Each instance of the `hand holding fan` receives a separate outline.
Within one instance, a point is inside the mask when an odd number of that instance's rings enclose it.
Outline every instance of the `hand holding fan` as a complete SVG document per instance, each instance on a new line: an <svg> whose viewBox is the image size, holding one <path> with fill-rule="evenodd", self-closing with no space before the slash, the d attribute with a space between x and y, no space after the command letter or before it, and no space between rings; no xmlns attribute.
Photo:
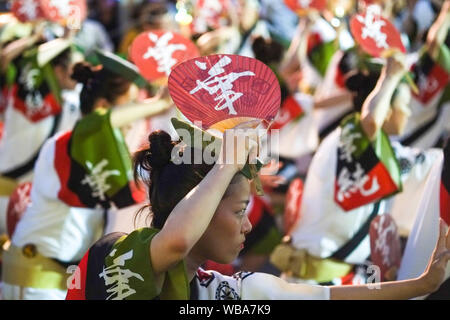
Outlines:
<svg viewBox="0 0 450 320"><path fill-rule="evenodd" d="M184 62L175 67L169 77L169 91L173 100L184 116L192 122L201 122L201 126L204 130L211 128L223 131L235 127L240 124L256 118L269 122L273 121L279 109L280 103L280 88L276 76L267 66L258 60L236 55L211 55L211 56L195 58ZM255 168L250 165L251 172L256 175Z"/></svg>
<svg viewBox="0 0 450 320"><path fill-rule="evenodd" d="M149 81L154 81L164 79L166 80L174 66L183 61L199 56L199 52L197 48L191 41L179 34L171 31L157 30L141 33L133 42L130 49L130 55L131 59L136 65L144 77Z"/></svg>
<svg viewBox="0 0 450 320"><path fill-rule="evenodd" d="M300 16L304 16L309 14L310 12L315 10L320 12L321 11L325 10L327 5L327 1L325 0L285 0L284 2L286 6L296 13Z"/></svg>
<svg viewBox="0 0 450 320"><path fill-rule="evenodd" d="M219 154L214 151L222 147L222 138L201 129L189 123L172 117L171 121L173 126L179 135L181 140L188 146L194 148L198 148L204 150L208 149L213 152L212 156L216 162L217 161ZM257 173L263 165L258 159L256 164L246 164L241 171L242 174L249 179L254 179L256 190L258 195L263 195L262 187Z"/></svg>
<svg viewBox="0 0 450 320"><path fill-rule="evenodd" d="M397 52L406 53L406 49L403 45L399 31L395 27L389 20L381 16L381 8L376 5L370 5L363 14L355 14L350 21L350 29L355 40L365 52L374 57L388 57L393 55ZM407 73L406 78L414 92L418 92L418 89Z"/></svg>

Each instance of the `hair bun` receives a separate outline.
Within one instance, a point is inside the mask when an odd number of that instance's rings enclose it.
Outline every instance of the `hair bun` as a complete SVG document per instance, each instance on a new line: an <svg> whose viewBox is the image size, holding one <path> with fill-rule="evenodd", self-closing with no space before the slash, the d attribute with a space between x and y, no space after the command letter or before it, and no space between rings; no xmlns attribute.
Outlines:
<svg viewBox="0 0 450 320"><path fill-rule="evenodd" d="M85 84L86 84L95 77L95 68L93 67L89 64L85 62L81 62L74 65L73 72L71 76L72 78L73 79L80 83Z"/></svg>
<svg viewBox="0 0 450 320"><path fill-rule="evenodd" d="M268 65L274 62L276 63L280 62L283 56L283 52L284 50L281 44L274 40L270 39L266 39L261 36L257 36L254 40L252 44L252 49L257 59Z"/></svg>
<svg viewBox="0 0 450 320"><path fill-rule="evenodd" d="M175 145L170 136L166 131L158 130L151 133L149 137L150 148L149 148L147 156L149 165L154 169L163 167L170 162L172 150Z"/></svg>

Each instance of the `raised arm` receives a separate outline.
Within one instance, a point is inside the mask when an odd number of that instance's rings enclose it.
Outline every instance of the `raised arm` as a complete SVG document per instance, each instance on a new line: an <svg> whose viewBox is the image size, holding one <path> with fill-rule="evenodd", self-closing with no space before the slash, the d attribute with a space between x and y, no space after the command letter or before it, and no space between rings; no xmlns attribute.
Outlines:
<svg viewBox="0 0 450 320"><path fill-rule="evenodd" d="M162 113L166 111L173 105L173 101L171 100L167 86L160 88L159 94L154 97L145 100L140 102L132 102L118 106L113 109L111 113L111 125L116 128L119 128L128 125L136 120L153 116Z"/></svg>
<svg viewBox="0 0 450 320"><path fill-rule="evenodd" d="M300 20L295 32L293 39L286 53L280 66L280 73L283 77L287 79L292 73L297 71L304 62L307 56L307 45L309 32L312 22L313 17L305 17Z"/></svg>
<svg viewBox="0 0 450 320"><path fill-rule="evenodd" d="M427 37L427 41L425 45L432 58L436 61L438 59L440 48L444 42L447 36L450 25L450 0L446 0L442 6L441 10L436 20L430 28Z"/></svg>
<svg viewBox="0 0 450 320"><path fill-rule="evenodd" d="M404 55L400 54L395 54L395 55L387 59L387 63L383 68L380 76L375 87L366 99L362 107L361 116L361 124L364 131L371 141L374 139L378 131L382 127L391 106L391 99L396 88L397 87L406 71L404 63Z"/></svg>
<svg viewBox="0 0 450 320"><path fill-rule="evenodd" d="M9 64L27 49L29 48L37 42L42 39L44 30L44 24L40 24L35 28L35 33L28 37L25 37L12 42L2 49L0 55L0 64L1 72L4 72Z"/></svg>
<svg viewBox="0 0 450 320"><path fill-rule="evenodd" d="M248 155L250 161L256 157L256 132L250 135L246 134L250 139L250 143L242 150L236 151L235 147L236 143L232 144L228 142L236 138L244 133L237 134L234 130L227 130L224 134L224 139L222 145L222 151L219 160L200 183L193 189L178 203L170 214L165 224L162 229L153 239L151 243L150 252L153 270L157 276L185 258L195 244L203 234L207 228L232 178L243 166L246 161L239 161L232 164L227 163L222 159L226 159L226 155L238 155L246 159Z"/></svg>
<svg viewBox="0 0 450 320"><path fill-rule="evenodd" d="M157 115L169 109L174 103L169 99L149 99L139 103L130 103L123 105L115 107L111 112L111 125L116 128L120 128L133 122L136 120Z"/></svg>
<svg viewBox="0 0 450 320"><path fill-rule="evenodd" d="M446 232L446 226L442 219L440 222L440 233L438 241L426 271L419 277L415 279L379 283L353 286L334 286L330 287L330 299L346 300L357 299L361 300L368 299L381 299L385 300L404 299L408 299L425 295L436 291L444 280L446 267L450 257L450 229Z"/></svg>

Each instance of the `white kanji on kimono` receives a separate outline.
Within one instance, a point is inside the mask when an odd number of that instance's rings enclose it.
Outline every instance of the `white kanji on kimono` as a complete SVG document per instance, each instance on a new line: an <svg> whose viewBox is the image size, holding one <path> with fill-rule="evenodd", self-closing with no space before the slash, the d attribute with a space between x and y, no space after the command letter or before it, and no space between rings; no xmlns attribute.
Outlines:
<svg viewBox="0 0 450 320"><path fill-rule="evenodd" d="M31 63L27 63L23 68L19 78L19 82L23 84L25 88L29 91L34 90L36 85L36 80L40 75L40 70L36 68L32 68L32 67Z"/></svg>
<svg viewBox="0 0 450 320"><path fill-rule="evenodd" d="M369 182L370 178L364 171L359 163L356 163L356 169L354 172L350 172L345 166L340 173L337 182L338 188L337 197L338 201L342 202L346 198L350 198L352 193L355 193L359 191L361 195L366 197L371 195L377 192L380 188L377 178L378 177L374 177L371 182L370 187L366 188L367 183Z"/></svg>
<svg viewBox="0 0 450 320"><path fill-rule="evenodd" d="M390 248L387 242L387 238L389 234L395 234L396 230L396 225L392 219L389 224L386 228L383 228L386 219L386 215L381 215L379 220L375 222L375 227L377 231L378 237L375 242L375 251L380 252L381 256L382 256L383 264L387 265L390 264Z"/></svg>
<svg viewBox="0 0 450 320"><path fill-rule="evenodd" d="M357 149L355 143L354 145L354 140L361 138L363 136L357 132L351 132L355 125L349 123L342 128L342 132L340 137L338 151L339 149L339 159L344 160L349 163L353 162L352 156L353 152Z"/></svg>
<svg viewBox="0 0 450 320"><path fill-rule="evenodd" d="M364 24L362 30L362 39L371 38L375 41L377 47L386 49L389 48L387 41L387 35L381 31L381 27L387 24L379 18L381 11L380 7L376 5L372 5L367 8L365 17L358 15L356 17L358 21Z"/></svg>
<svg viewBox="0 0 450 320"><path fill-rule="evenodd" d="M26 112L27 116L32 116L37 113L47 114L51 112L51 107L45 103L41 93L35 90L36 88L36 80L40 75L40 70L36 68L32 68L31 63L26 64L21 73L19 78L19 82L22 83L28 92L25 97L25 103L27 107Z"/></svg>
<svg viewBox="0 0 450 320"><path fill-rule="evenodd" d="M100 278L104 278L105 286L112 286L105 291L111 294L105 299L110 300L122 300L131 295L137 292L129 286L129 279L133 277L138 279L144 282L144 278L138 273L133 272L128 269L120 268L125 266L125 261L132 259L133 255L133 249L113 259L113 264L107 268L103 267L103 271L99 275ZM116 249L114 249L110 254L111 257L115 255Z"/></svg>
<svg viewBox="0 0 450 320"><path fill-rule="evenodd" d="M109 190L111 186L106 182L109 177L114 175L116 176L120 176L120 171L116 170L103 170L105 166L107 166L109 162L105 159L104 159L94 166L90 161L86 161L86 165L91 173L84 176L86 177L81 181L81 184L88 184L91 188L93 190L92 197L98 198L101 200L105 200L105 193Z"/></svg>
<svg viewBox="0 0 450 320"><path fill-rule="evenodd" d="M33 20L37 18L37 1L33 0L23 0L21 6L18 10L18 13L21 14L25 15L29 20Z"/></svg>
<svg viewBox="0 0 450 320"><path fill-rule="evenodd" d="M60 16L64 17L68 17L70 14L72 10L72 6L70 4L71 0L50 0L50 5L58 10Z"/></svg>
<svg viewBox="0 0 450 320"><path fill-rule="evenodd" d="M167 76L170 74L172 67L178 62L172 56L175 51L182 50L186 50L186 46L183 44L169 44L168 42L173 38L173 34L171 32L167 32L160 37L155 34L150 32L148 35L150 40L155 44L153 47L149 47L143 57L145 59L153 58L157 61L158 65L157 72L164 72Z"/></svg>
<svg viewBox="0 0 450 320"><path fill-rule="evenodd" d="M233 103L243 95L243 93L233 91L233 82L244 76L254 76L255 74L250 71L245 71L237 73L232 72L221 77L217 77L225 72L224 67L231 63L231 58L224 56L208 71L209 77L203 81L196 80L197 86L189 92L193 94L202 89L206 90L211 95L216 94L214 101L218 101L218 103L215 107L215 110L219 110L228 109L229 114L236 115L237 113L233 105ZM202 63L197 60L195 63L202 71L207 69L206 63Z"/></svg>

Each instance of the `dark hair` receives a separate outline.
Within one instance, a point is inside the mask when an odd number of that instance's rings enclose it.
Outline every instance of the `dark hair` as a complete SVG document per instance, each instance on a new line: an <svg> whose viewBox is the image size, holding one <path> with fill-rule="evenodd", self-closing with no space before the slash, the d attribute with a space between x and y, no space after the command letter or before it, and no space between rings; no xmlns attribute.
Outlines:
<svg viewBox="0 0 450 320"><path fill-rule="evenodd" d="M71 77L78 82L83 84L83 88L80 94L80 107L82 114L86 115L92 112L96 100L100 98L104 98L111 104L115 103L116 99L126 93L130 89L131 82L119 75L99 66L98 67L94 67L85 62L80 62L75 65Z"/></svg>
<svg viewBox="0 0 450 320"><path fill-rule="evenodd" d="M281 62L284 52L284 47L280 43L275 40L271 39L266 40L263 36L259 36L254 39L252 45L252 49L255 55L255 58L259 60L268 65L273 63L277 64Z"/></svg>
<svg viewBox="0 0 450 320"><path fill-rule="evenodd" d="M353 109L358 112L361 111L363 103L375 87L380 75L380 71L372 65L367 64L368 70L364 71L359 69L358 62L359 57L357 55L353 50L345 52L338 65L338 67L343 75L347 75L347 79L345 81L345 87L353 93Z"/></svg>
<svg viewBox="0 0 450 320"><path fill-rule="evenodd" d="M198 185L201 181L213 167L215 165L206 163L196 164L193 160L191 164L182 163L177 165L171 161L171 156L174 148L180 152L190 152L194 161L194 155L195 149L186 147L182 149L178 141L172 141L170 135L164 131L160 130L150 133L149 138L149 147L139 151L134 154L134 178L138 184L141 179L148 188L148 197L150 201L150 205L144 207L138 212L138 216L145 208L149 207L153 217L152 222L152 226L156 228L161 229L170 214L174 208L194 187ZM233 178L230 184L235 183L235 178ZM243 175L236 174L236 176L243 177ZM228 196L226 191L224 197Z"/></svg>
<svg viewBox="0 0 450 320"><path fill-rule="evenodd" d="M160 19L165 15L168 11L167 5L165 1L144 1L137 5L136 6L132 15L134 21L138 21L138 28L142 28L144 26L139 24L141 23L140 19L144 20L146 24L147 23L151 25L158 24Z"/></svg>
<svg viewBox="0 0 450 320"><path fill-rule="evenodd" d="M60 54L50 61L50 63L53 67L60 66L64 68L64 69L68 69L70 67L72 58L72 52L71 48L68 48L63 51Z"/></svg>

